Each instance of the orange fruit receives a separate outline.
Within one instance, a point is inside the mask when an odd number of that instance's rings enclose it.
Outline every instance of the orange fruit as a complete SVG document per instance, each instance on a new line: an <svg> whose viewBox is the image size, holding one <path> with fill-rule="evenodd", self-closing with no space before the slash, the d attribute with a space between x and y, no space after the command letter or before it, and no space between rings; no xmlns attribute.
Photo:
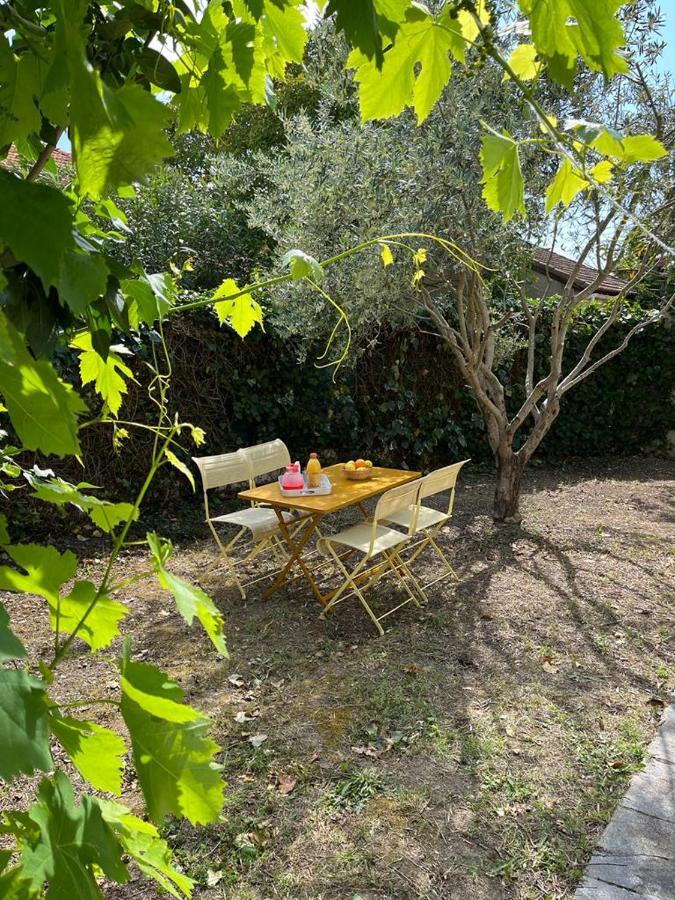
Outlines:
<svg viewBox="0 0 675 900"><path fill-rule="evenodd" d="M360 458L355 461L355 465L357 469L362 468L366 468L367 464L365 460Z"/></svg>

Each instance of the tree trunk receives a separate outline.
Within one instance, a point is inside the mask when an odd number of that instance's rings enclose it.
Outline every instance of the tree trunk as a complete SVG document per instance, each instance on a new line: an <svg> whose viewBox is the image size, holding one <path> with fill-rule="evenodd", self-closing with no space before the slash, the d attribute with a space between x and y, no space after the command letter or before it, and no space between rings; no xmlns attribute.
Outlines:
<svg viewBox="0 0 675 900"><path fill-rule="evenodd" d="M496 455L497 465L497 474L494 500L493 517L498 522L517 524L521 522L522 518L519 512L519 504L521 485L521 481L524 465L522 461L510 446L499 450Z"/></svg>

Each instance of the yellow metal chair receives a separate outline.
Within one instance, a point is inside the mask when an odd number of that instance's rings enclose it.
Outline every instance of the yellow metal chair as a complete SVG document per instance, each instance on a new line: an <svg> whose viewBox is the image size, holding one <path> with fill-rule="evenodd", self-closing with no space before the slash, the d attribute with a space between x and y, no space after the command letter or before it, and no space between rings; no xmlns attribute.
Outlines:
<svg viewBox="0 0 675 900"><path fill-rule="evenodd" d="M413 482L389 490L380 497L371 521L357 524L338 533L323 537L318 541L318 549L326 556L330 555L344 578L344 582L333 594L323 610L322 618L338 603L352 596L357 596L379 633L383 635L382 620L410 602L420 607L419 599L406 581L404 574L417 587L416 580L399 554L414 532L416 524L416 511L421 478ZM390 571L394 572L408 595L405 601L377 617L363 593ZM406 509L413 510L406 533L380 524L397 512ZM345 547L363 554L362 560L349 572L335 547ZM383 557L379 563L367 570L367 563L379 556ZM358 585L368 575L372 576L364 584Z"/></svg>
<svg viewBox="0 0 675 900"><path fill-rule="evenodd" d="M226 566L242 597L246 596L244 587L235 566L252 560L266 549L271 549L279 561L286 558L279 536L279 521L273 509L253 505L231 513L214 516L210 513L208 492L212 489L229 486L243 482L252 486L254 482L249 456L243 451L239 451L215 456L192 458L200 472L203 489L206 519ZM234 560L230 554L248 530L254 545L242 559ZM215 525L226 525L239 526L239 530L228 543L223 543ZM295 518L289 513L284 513L284 519L291 521ZM252 584L270 575L264 575L247 583Z"/></svg>
<svg viewBox="0 0 675 900"><path fill-rule="evenodd" d="M401 509L385 517L389 523L412 530L411 534L422 534L422 540L414 546L414 552L406 561L409 568L427 547L432 547L446 568L445 574L423 585L417 582L426 600L426 589L451 575L459 581L459 578L437 541L438 533L445 523L452 517L457 479L461 469L469 460L467 460L436 470L421 479L418 504ZM423 499L449 491L447 511L441 511L422 505Z"/></svg>

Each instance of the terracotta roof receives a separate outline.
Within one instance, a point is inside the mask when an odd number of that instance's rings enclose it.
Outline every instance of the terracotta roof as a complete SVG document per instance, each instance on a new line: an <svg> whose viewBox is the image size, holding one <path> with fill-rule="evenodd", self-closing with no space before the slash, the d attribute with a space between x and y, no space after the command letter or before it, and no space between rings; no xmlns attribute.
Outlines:
<svg viewBox="0 0 675 900"><path fill-rule="evenodd" d="M53 150L51 157L58 167L69 166L72 164L72 158L69 152L57 148ZM9 168L20 167L22 164L21 156L13 145L9 150L6 159L1 161L0 164Z"/></svg>
<svg viewBox="0 0 675 900"><path fill-rule="evenodd" d="M533 248L533 267L536 271L562 282L566 282L576 265L576 261L570 258L543 248ZM608 296L616 296L626 289L626 282L612 275L606 275L600 284L596 289L596 293ZM583 289L594 283L598 276L598 270L589 266L581 265L574 281L574 288Z"/></svg>

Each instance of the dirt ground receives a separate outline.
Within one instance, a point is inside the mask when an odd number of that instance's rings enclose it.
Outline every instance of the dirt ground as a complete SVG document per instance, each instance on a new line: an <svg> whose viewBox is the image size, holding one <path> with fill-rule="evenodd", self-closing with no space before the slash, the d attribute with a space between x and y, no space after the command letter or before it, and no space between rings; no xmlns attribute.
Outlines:
<svg viewBox="0 0 675 900"><path fill-rule="evenodd" d="M211 715L229 784L223 822L201 829L170 821L162 829L202 900L452 898L458 900L570 897L599 834L640 761L675 684L673 625L675 462L633 458L558 469L532 468L524 487L522 528L497 528L490 519L492 478L467 472L459 485L454 520L442 540L461 577L457 586L446 580L431 588L429 605L421 611L409 605L388 619L388 632L380 639L355 600L343 604L324 622L307 586L298 579L266 603L258 584L244 603L218 572L203 577L214 551L205 535L182 542L172 565L178 574L202 581L226 616L230 660L219 660L199 627L188 628L155 582L137 583L119 598L132 610L124 625L133 640L133 657L158 664L186 689L188 700ZM116 696L111 654L91 658L82 646L58 677L63 699L93 695ZM47 617L36 602L1 594L21 638L33 652L47 654L52 642ZM128 900L160 896L155 888L139 878L124 887L105 886L105 897ZM102 568L96 545L78 539L74 543L90 578ZM129 575L145 564L142 555L129 551L120 566ZM137 788L128 775L124 801L138 805ZM21 802L22 786L15 784L0 805ZM433 557L425 556L421 572L430 580L437 571Z"/></svg>

